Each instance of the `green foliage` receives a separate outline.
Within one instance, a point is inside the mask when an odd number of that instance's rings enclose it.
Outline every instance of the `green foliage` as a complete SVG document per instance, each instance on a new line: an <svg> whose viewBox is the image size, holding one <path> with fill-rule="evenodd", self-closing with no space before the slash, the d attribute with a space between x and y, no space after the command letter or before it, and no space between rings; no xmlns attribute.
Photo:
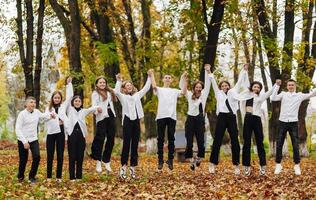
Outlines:
<svg viewBox="0 0 316 200"><path fill-rule="evenodd" d="M98 42L95 42L97 50L98 50L100 59L103 66L104 65L113 65L113 64L118 62L119 60L118 54L116 52L116 47L115 43L109 43L105 44L101 42L97 41Z"/></svg>

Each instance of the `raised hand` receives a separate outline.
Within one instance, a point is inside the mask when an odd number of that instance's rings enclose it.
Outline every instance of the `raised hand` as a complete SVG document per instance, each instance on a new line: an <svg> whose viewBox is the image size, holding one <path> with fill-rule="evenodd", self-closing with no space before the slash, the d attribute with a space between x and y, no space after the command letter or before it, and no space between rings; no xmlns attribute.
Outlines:
<svg viewBox="0 0 316 200"><path fill-rule="evenodd" d="M281 85L282 81L280 79L276 79L276 83L279 87Z"/></svg>
<svg viewBox="0 0 316 200"><path fill-rule="evenodd" d="M122 79L121 74L117 74L116 77L116 79L117 81L121 81Z"/></svg>
<svg viewBox="0 0 316 200"><path fill-rule="evenodd" d="M153 69L149 69L147 72L148 76L152 77L154 73L154 70Z"/></svg>
<svg viewBox="0 0 316 200"><path fill-rule="evenodd" d="M245 63L243 67L245 71L248 71L249 67L249 63L246 63L246 65Z"/></svg>
<svg viewBox="0 0 316 200"><path fill-rule="evenodd" d="M67 79L67 84L71 83L72 81L72 77L69 76Z"/></svg>
<svg viewBox="0 0 316 200"><path fill-rule="evenodd" d="M205 70L209 73L211 73L211 65L209 64L205 64L204 66Z"/></svg>

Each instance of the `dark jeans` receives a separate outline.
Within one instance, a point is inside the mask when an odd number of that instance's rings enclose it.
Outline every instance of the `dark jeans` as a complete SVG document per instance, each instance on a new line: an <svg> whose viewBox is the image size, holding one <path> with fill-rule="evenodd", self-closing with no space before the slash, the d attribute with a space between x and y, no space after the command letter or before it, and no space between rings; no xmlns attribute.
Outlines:
<svg viewBox="0 0 316 200"><path fill-rule="evenodd" d="M46 145L47 155L47 178L52 178L52 171L54 156L55 151L55 147L56 147L57 157L57 165L56 178L59 178L59 180L62 176L63 161L65 142L65 136L63 128L62 127L62 131L60 133L47 135Z"/></svg>
<svg viewBox="0 0 316 200"><path fill-rule="evenodd" d="M220 149L225 132L227 128L227 130L230 136L231 141L232 161L233 165L239 165L240 155L240 148L238 136L238 131L236 119L236 115L229 113L219 113L217 120L215 132L215 135L212 147L212 150L210 158L210 162L216 165L219 163L219 157Z"/></svg>
<svg viewBox="0 0 316 200"><path fill-rule="evenodd" d="M265 166L266 164L266 155L263 142L264 137L261 119L259 116L257 116L250 114L246 114L245 116L244 123L243 136L244 140L244 144L242 152L242 161L244 166L250 166L251 156L251 146L252 132L254 132L257 147L260 164L261 166Z"/></svg>
<svg viewBox="0 0 316 200"><path fill-rule="evenodd" d="M81 179L82 177L82 168L84 156L85 146L86 148L86 142L81 130L79 126L76 125L73 132L72 133L68 138L68 144L69 164L69 172L70 178L71 180L76 179Z"/></svg>
<svg viewBox="0 0 316 200"><path fill-rule="evenodd" d="M282 157L282 150L284 142L287 132L289 132L293 148L293 159L295 164L299 164L300 162L299 143L298 145L299 140L298 133L298 126L297 122L284 122L280 121L279 124L279 132L277 138L276 160L276 163L281 163Z"/></svg>
<svg viewBox="0 0 316 200"><path fill-rule="evenodd" d="M175 135L176 120L175 120L171 118L165 118L161 119L158 119L157 122L157 130L158 134L157 141L158 150L157 155L158 153L158 158L159 162L163 162L163 151L164 143L165 131L167 127L168 143L168 159L171 160L174 158L174 151L175 147L174 143L175 139L174 133Z"/></svg>
<svg viewBox="0 0 316 200"><path fill-rule="evenodd" d="M203 158L205 157L205 146L204 141L205 123L205 119L203 115L193 116L188 115L187 118L185 125L185 135L187 143L185 154L186 159L187 158L192 158L193 156L193 139L195 135L196 139L198 147L198 157Z"/></svg>
<svg viewBox="0 0 316 200"><path fill-rule="evenodd" d="M96 132L91 148L91 157L95 159L96 160L102 161L106 163L110 162L111 154L114 146L115 134L116 130L114 129L116 128L115 123L115 118L113 117L108 117L97 123ZM105 139L105 137L107 138L103 153L102 155L102 152L103 148Z"/></svg>
<svg viewBox="0 0 316 200"><path fill-rule="evenodd" d="M124 117L123 126L123 144L121 156L121 165L127 165L130 151L131 151L130 162L130 166L137 166L138 164L138 145L140 138L140 123L139 119L134 120L130 120L127 116Z"/></svg>
<svg viewBox="0 0 316 200"><path fill-rule="evenodd" d="M29 143L31 152L32 154L32 158L33 158L30 172L29 173L29 179L33 179L36 176L40 160L40 152L38 140L34 141ZM19 168L18 175L18 179L24 179L24 174L26 166L28 159L29 150L24 148L23 142L19 141L18 142L19 161Z"/></svg>

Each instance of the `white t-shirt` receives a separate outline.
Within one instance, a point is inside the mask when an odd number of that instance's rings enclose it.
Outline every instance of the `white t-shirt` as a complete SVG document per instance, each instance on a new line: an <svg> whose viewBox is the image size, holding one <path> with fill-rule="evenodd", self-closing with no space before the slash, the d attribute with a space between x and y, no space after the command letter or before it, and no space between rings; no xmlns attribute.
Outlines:
<svg viewBox="0 0 316 200"><path fill-rule="evenodd" d="M158 109L157 113L156 120L166 118L171 118L175 120L177 120L177 114L176 110L177 102L178 97L181 95L181 90L172 88L157 87L157 89L155 92L158 98Z"/></svg>

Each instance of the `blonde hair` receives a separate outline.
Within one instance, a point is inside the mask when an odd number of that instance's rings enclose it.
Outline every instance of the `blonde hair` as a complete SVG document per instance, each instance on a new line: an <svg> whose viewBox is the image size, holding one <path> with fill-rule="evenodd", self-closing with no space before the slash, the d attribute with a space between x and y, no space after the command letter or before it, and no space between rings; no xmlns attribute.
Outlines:
<svg viewBox="0 0 316 200"><path fill-rule="evenodd" d="M127 83L128 83L132 84L133 88L131 95L132 93L132 95L136 93L138 90L137 89L132 82L133 81L128 80L126 81L125 81L122 83L121 90L122 93L127 94L126 89L127 88L125 88Z"/></svg>

